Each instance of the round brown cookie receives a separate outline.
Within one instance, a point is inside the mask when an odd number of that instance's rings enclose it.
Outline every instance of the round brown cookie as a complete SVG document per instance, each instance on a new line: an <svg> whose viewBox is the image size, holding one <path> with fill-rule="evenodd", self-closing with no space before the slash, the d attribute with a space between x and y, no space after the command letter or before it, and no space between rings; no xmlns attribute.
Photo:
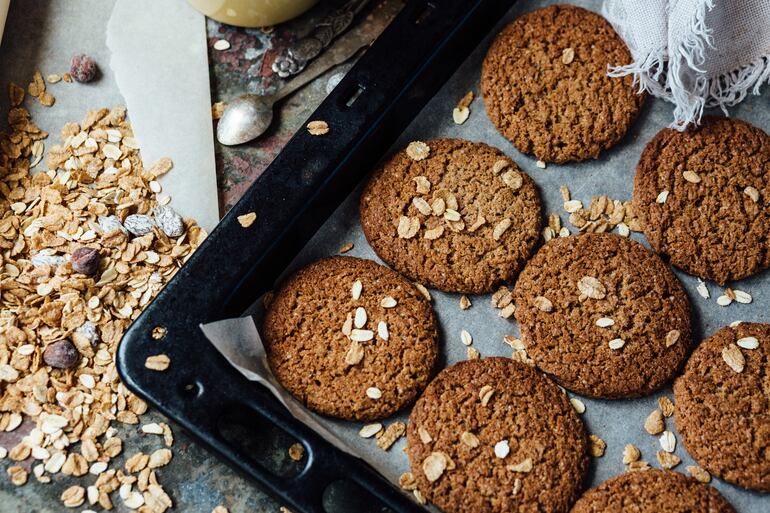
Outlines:
<svg viewBox="0 0 770 513"><path fill-rule="evenodd" d="M407 451L418 488L426 498L447 513L484 513L518 511L536 511L546 513L566 512L579 494L587 467L586 436L583 425L563 392L553 383L530 366L506 358L495 357L460 362L442 371L428 387L411 412L407 429Z"/></svg>
<svg viewBox="0 0 770 513"><path fill-rule="evenodd" d="M399 271L412 279L442 290L474 294L488 292L500 283L513 279L533 252L539 237L542 220L540 200L534 182L500 151L484 144L454 139L438 139L423 143L411 143L406 150L398 152L371 177L362 194L360 202L360 218L366 238L380 257ZM424 153L428 147L430 152L423 159Z"/></svg>
<svg viewBox="0 0 770 513"><path fill-rule="evenodd" d="M696 276L711 279L721 284L746 277L770 266L770 139L765 132L740 120L723 118L706 118L701 127L683 132L667 129L661 131L648 143L638 163L634 185L633 204L647 239L656 251L669 256L672 264Z"/></svg>
<svg viewBox="0 0 770 513"><path fill-rule="evenodd" d="M700 465L716 476L743 487L770 493L770 324L742 323L734 328L725 327L704 341L694 350L685 367L685 372L675 381L674 390L676 403L675 424L687 450Z"/></svg>
<svg viewBox="0 0 770 513"><path fill-rule="evenodd" d="M721 495L716 489L679 473L669 470L651 469L646 471L630 472L612 478L585 492L572 508L571 513L625 513L629 512L644 513L735 513L735 509Z"/></svg>
<svg viewBox="0 0 770 513"><path fill-rule="evenodd" d="M332 416L353 420L368 420L387 417L412 402L428 383L437 359L437 322L430 304L413 285L393 271L372 261L348 257L331 257L316 262L295 273L277 291L265 316L262 333L269 364L278 381L294 396L312 410Z"/></svg>
<svg viewBox="0 0 770 513"><path fill-rule="evenodd" d="M645 95L636 93L632 77L612 78L607 75L608 67L629 64L632 58L624 43L604 17L582 8L568 5L552 5L521 16L505 27L492 44L483 63L481 88L488 116L499 131L521 151L533 155L544 161L560 163L598 157L599 153L619 142L637 116L644 102Z"/></svg>
<svg viewBox="0 0 770 513"><path fill-rule="evenodd" d="M648 394L664 385L684 363L691 341L690 310L686 294L675 276L657 256L635 241L608 233L587 233L552 240L545 244L521 273L514 290L515 313L527 351L537 366L567 388L584 395L606 398L632 397Z"/></svg>

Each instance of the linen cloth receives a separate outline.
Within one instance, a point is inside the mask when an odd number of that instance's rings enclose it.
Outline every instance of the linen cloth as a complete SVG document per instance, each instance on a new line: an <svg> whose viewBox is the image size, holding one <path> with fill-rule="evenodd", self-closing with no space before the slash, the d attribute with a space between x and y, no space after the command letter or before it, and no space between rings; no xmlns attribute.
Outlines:
<svg viewBox="0 0 770 513"><path fill-rule="evenodd" d="M683 131L690 123L699 123L705 108L719 107L727 114L727 108L743 100L747 94L758 94L762 85L770 80L770 0L604 0L603 14L628 45L634 60L631 64L610 68L610 76L633 75L641 90L674 103L672 127Z"/></svg>

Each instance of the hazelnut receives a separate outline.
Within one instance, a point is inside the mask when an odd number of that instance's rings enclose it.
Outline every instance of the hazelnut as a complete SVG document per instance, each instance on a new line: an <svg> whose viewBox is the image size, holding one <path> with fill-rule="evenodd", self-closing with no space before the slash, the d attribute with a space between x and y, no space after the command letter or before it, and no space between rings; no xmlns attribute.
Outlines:
<svg viewBox="0 0 770 513"><path fill-rule="evenodd" d="M73 368L79 362L80 354L71 341L67 339L63 339L49 344L45 349L43 353L43 359L46 364L54 368L65 369Z"/></svg>
<svg viewBox="0 0 770 513"><path fill-rule="evenodd" d="M100 255L98 249L87 247L81 247L74 251L71 257L71 266L75 272L87 275L93 275L98 271Z"/></svg>
<svg viewBox="0 0 770 513"><path fill-rule="evenodd" d="M70 73L71 77L78 82L83 83L89 82L95 78L97 73L97 66L91 57L85 54L79 54L72 56Z"/></svg>

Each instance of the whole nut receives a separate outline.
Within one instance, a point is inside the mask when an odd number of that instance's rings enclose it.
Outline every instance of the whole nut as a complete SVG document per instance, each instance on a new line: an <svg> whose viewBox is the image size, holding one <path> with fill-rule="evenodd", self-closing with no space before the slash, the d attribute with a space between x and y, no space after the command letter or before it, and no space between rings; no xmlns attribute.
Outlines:
<svg viewBox="0 0 770 513"><path fill-rule="evenodd" d="M169 237L178 237L184 234L185 230L184 223L181 216L170 207L164 206L160 206L154 209L154 215L155 221L160 229Z"/></svg>
<svg viewBox="0 0 770 513"><path fill-rule="evenodd" d="M144 214L134 214L127 216L123 223L124 227L134 236L142 236L151 232L155 224L152 218Z"/></svg>
<svg viewBox="0 0 770 513"><path fill-rule="evenodd" d="M71 254L71 266L75 272L87 275L94 275L98 270L100 257L98 249L87 247L79 247Z"/></svg>
<svg viewBox="0 0 770 513"><path fill-rule="evenodd" d="M95 78L97 73L97 68L96 64L91 57L85 54L73 55L71 62L70 74L74 80L81 83L85 83L89 82Z"/></svg>
<svg viewBox="0 0 770 513"><path fill-rule="evenodd" d="M47 346L43 353L43 359L46 364L54 368L67 369L76 366L80 358L80 354L74 345L68 339L64 339L52 343Z"/></svg>

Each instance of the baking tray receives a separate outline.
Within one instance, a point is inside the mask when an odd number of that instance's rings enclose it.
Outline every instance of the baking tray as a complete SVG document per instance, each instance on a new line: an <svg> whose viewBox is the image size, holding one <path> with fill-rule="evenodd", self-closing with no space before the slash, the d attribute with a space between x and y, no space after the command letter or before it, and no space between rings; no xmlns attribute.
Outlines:
<svg viewBox="0 0 770 513"><path fill-rule="evenodd" d="M187 429L200 443L259 484L296 513L324 512L324 493L329 485L343 479L355 482L383 506L395 511L417 512L423 509L363 461L335 448L289 414L264 388L250 383L232 369L203 336L198 324L240 314L268 289L314 233L347 196L513 2L500 0L420 0L409 2L310 118L324 120L330 125L330 136L314 137L301 129L189 260L125 334L117 355L118 370L125 386ZM239 440L237 425L246 436L253 425L273 426L304 444L307 456L296 473L274 469L253 456L250 446ZM148 355L167 353L172 363L166 372L149 372L143 364ZM237 215L256 212L258 221L247 231L237 221ZM158 340L151 335L156 327L163 327L166 336ZM221 419L230 419L225 428Z"/></svg>
<svg viewBox="0 0 770 513"><path fill-rule="evenodd" d="M395 511L424 511L391 485L408 466L403 438L386 454L370 440L357 436L362 424L322 418L321 423L369 463L362 463L329 447L313 432L289 416L264 390L247 383L200 339L196 324L241 315L261 293L273 286L276 276L288 273L316 259L335 253L345 243L355 243L350 255L377 259L359 229L357 205L360 188L350 192L380 157L398 150L412 140L426 140L436 137L456 137L485 142L503 150L537 182L545 212L560 212L563 224L568 225L558 186L568 184L573 197L588 205L592 195L606 194L616 199L630 200L635 165L646 142L671 121L671 105L651 99L625 140L595 161L539 169L533 158L520 154L494 129L485 114L481 98L472 103L470 120L459 127L452 122L451 109L468 90L479 91L480 64L493 37L506 23L523 13L554 1L533 0L488 7L492 10L510 8L502 18L493 14L485 38L464 33L457 38L452 70L440 66L441 77L431 70L406 88L424 94L392 129L385 141L374 130L363 136L368 152L353 159L359 167L349 169L344 182L330 177L317 191L318 197L285 185L286 173L265 184L257 182L246 205L238 205L223 223L224 235L218 229L190 262L197 266L190 277L187 265L132 329L121 347L119 366L130 387L186 427L213 450L269 488L295 511L321 511L318 497L329 482L346 477L371 490ZM673 397L669 387L648 397L626 401L606 401L580 397L588 409L582 417L589 432L600 435L608 444L604 457L592 460L586 488L624 471L621 454L626 442L641 448L643 458L655 466L659 440L643 431L644 418L656 407L659 395ZM249 455L222 442L211 422L234 405L244 405L259 412L260 417L302 441L310 455L297 475L284 484L285 478L264 476L266 471L253 462L244 462ZM474 296L472 309L461 311L458 306L459 295L432 291L441 333L442 367L467 357L459 336L462 329L470 331L481 356L510 355L510 348L503 343L503 335L518 335L516 322L500 318L489 304L489 296ZM770 301L767 272L731 285L752 292L754 303L720 308L714 300L723 292L715 284L708 284L712 297L706 301L694 291L698 280L676 270L691 299L696 341L735 320L769 321ZM711 483L742 513L766 513L769 498L715 480ZM749 99L730 113L768 131L768 93ZM173 362L169 371L148 376L143 367L144 357L159 352L169 352ZM270 232L265 239L243 231L232 216L254 210L260 215L257 229ZM412 63L404 53L386 59L388 74ZM334 150L336 138L303 139L311 150L323 145L326 152ZM165 341L153 341L148 334L156 324L170 328ZM332 120L332 135L345 113L334 119L323 107L312 118ZM679 435L676 453L682 460L679 471L694 463L684 451ZM306 207L303 218L287 225L294 217L275 210ZM577 0L573 3L599 12L601 0ZM407 419L408 411L387 419L386 423ZM446 81L419 113L419 105ZM298 146L289 146L279 159L291 156ZM258 240L263 246L262 252L246 245ZM186 384L190 396L204 399L182 400ZM355 79L343 84L353 90L359 82ZM337 101L351 93L338 89ZM272 239L281 250L266 249ZM645 242L642 236L634 233L632 238ZM666 428L675 430L670 418ZM344 196L348 198L331 213ZM255 208L263 200L265 208Z"/></svg>

